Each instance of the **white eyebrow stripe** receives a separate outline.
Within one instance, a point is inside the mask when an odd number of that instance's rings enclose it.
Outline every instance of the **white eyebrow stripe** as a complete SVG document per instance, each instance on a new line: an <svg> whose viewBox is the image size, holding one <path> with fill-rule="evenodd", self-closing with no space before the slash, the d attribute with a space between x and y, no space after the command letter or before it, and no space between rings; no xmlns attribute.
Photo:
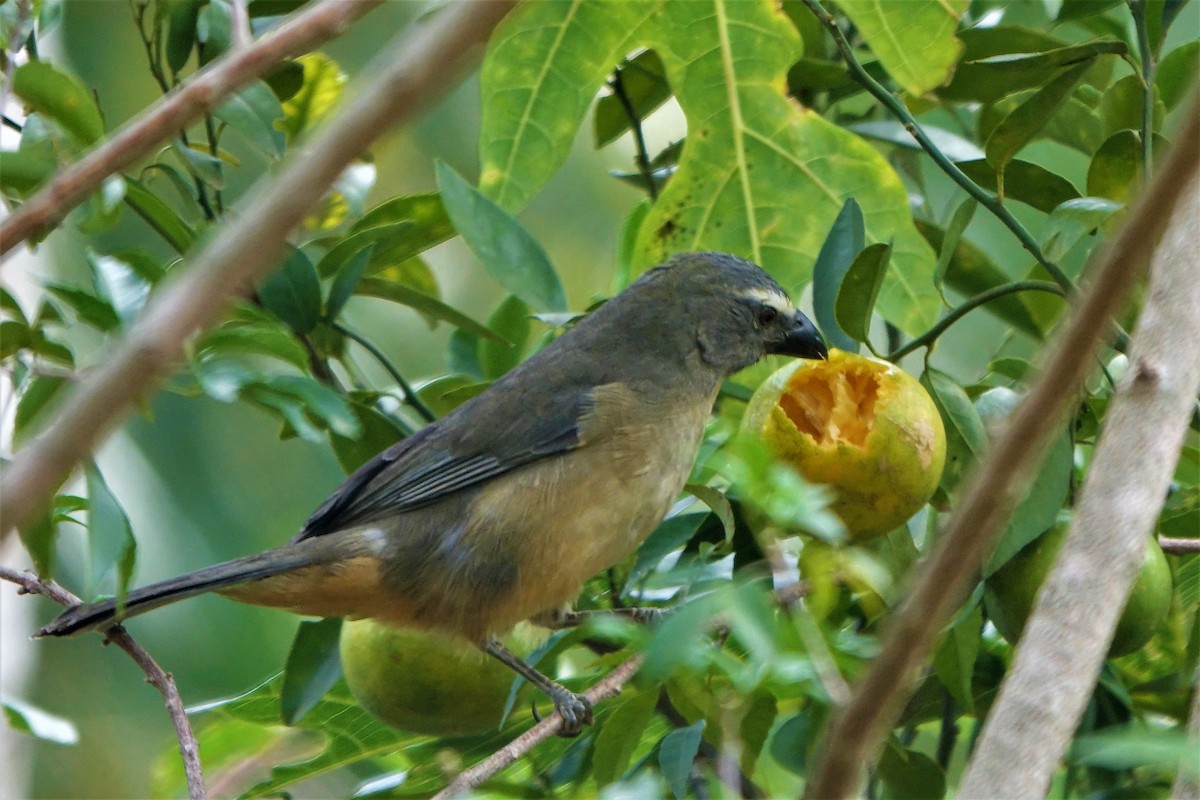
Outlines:
<svg viewBox="0 0 1200 800"><path fill-rule="evenodd" d="M785 295L779 292L771 290L759 288L753 288L746 291L743 295L744 298L761 302L771 306L781 313L790 313L794 311L793 305L790 299Z"/></svg>

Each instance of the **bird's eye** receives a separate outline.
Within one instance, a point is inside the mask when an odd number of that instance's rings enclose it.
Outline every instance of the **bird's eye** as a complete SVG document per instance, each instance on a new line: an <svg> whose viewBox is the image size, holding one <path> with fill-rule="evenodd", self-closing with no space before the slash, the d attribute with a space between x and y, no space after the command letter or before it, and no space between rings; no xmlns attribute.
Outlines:
<svg viewBox="0 0 1200 800"><path fill-rule="evenodd" d="M761 326L765 326L775 321L779 314L778 310L772 306L768 305L762 305L757 312L757 321Z"/></svg>

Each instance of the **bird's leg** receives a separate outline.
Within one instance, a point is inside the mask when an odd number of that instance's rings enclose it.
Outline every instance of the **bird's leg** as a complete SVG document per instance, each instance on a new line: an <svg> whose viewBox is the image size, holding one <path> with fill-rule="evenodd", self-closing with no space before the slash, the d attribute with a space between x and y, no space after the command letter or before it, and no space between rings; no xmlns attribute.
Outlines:
<svg viewBox="0 0 1200 800"><path fill-rule="evenodd" d="M563 720L563 724L559 732L563 736L573 737L578 735L584 725L590 725L593 720L592 704L586 697L574 693L528 664L510 651L497 639L492 637L481 646L484 651L509 667L527 680L551 699Z"/></svg>
<svg viewBox="0 0 1200 800"><path fill-rule="evenodd" d="M657 624L670 612L666 609L651 607L629 607L607 610L589 610L579 611L562 608L541 613L530 620L536 624L554 630L558 630L577 627L592 619L610 617L624 618L643 625Z"/></svg>

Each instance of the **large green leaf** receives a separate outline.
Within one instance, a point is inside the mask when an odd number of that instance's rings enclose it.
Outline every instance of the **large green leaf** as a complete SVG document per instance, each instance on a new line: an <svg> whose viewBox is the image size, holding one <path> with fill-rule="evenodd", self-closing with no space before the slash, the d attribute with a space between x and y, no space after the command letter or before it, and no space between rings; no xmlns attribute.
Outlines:
<svg viewBox="0 0 1200 800"><path fill-rule="evenodd" d="M900 3L889 3L878 0L837 0L838 4L849 17L890 75L910 94L920 95L948 81L964 46L955 36L959 19L967 9L968 0L923 0Z"/></svg>
<svg viewBox="0 0 1200 800"><path fill-rule="evenodd" d="M34 110L54 120L82 145L90 145L103 136L104 128L100 113L90 93L72 77L56 69L45 61L32 61L18 67L12 77L12 91Z"/></svg>
<svg viewBox="0 0 1200 800"><path fill-rule="evenodd" d="M99 589L109 575L115 572L118 603L122 602L131 580L136 558L136 545L128 518L119 502L111 491L97 467L93 464L85 468L88 497L88 518L90 569L90 583L93 590Z"/></svg>
<svg viewBox="0 0 1200 800"><path fill-rule="evenodd" d="M635 267L645 268L683 250L715 250L739 254L761 264L790 290L806 283L824 237L846 198L854 196L863 209L869 239L895 242L893 264L879 298L879 313L909 333L917 334L935 321L940 301L932 281L935 256L913 227L905 187L880 154L862 139L796 105L784 92L787 70L801 55L800 37L788 19L771 4L763 2L665 0L660 3L593 4L578 2L526 3L507 18L495 34L482 73L484 105L481 139L481 189L505 209L521 207L563 162L591 100L611 70L626 53L645 46L660 54L670 85L687 118L689 133L677 170L643 222L635 249Z"/></svg>

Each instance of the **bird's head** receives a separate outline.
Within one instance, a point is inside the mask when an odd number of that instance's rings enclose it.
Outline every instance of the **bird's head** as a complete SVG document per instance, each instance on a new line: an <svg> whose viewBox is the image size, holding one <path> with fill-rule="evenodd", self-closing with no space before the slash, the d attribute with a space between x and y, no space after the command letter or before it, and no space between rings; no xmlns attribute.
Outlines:
<svg viewBox="0 0 1200 800"><path fill-rule="evenodd" d="M673 292L684 304L688 318L695 331L702 359L728 375L752 364L765 355L778 354L810 359L824 359L828 356L826 344L812 321L796 308L784 290L761 268L741 258L721 253L702 252L677 255L662 268L662 289Z"/></svg>

